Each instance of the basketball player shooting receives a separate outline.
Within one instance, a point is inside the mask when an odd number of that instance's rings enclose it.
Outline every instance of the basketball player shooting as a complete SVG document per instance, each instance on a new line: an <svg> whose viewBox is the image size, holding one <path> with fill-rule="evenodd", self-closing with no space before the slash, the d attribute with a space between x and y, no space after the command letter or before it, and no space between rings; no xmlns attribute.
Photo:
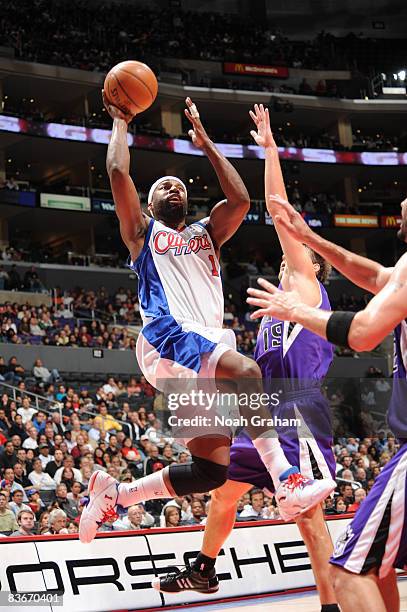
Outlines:
<svg viewBox="0 0 407 612"><path fill-rule="evenodd" d="M333 443L329 404L320 391L320 382L325 376L332 361L333 351L330 343L297 324L287 324L276 318L264 317L260 328L255 351L255 358L262 372L264 386L282 385L286 391L278 407L273 409L273 415L285 420L300 415L308 430L301 436L301 431L283 429L280 440L286 456L291 463L300 467L301 473L310 478L316 477L334 479L336 463L332 448ZM215 569L216 558L234 526L238 499L253 487L264 489L273 494L275 490L273 482L249 436L244 432L233 441L227 483L213 492L201 551L192 566L153 580L153 586L163 592L179 592L193 589L205 594L218 591L219 583ZM329 298L321 282L326 280L330 270L329 264L290 235L281 224L275 221L275 226L283 252L279 278L283 291L293 286L305 303L330 311ZM323 612L339 612L330 574L329 559L333 551L333 545L324 521L322 507L318 505L295 519L308 550L318 589ZM275 193L287 198L280 164L278 150L271 131L268 109L255 104L254 112L249 111L258 131L251 132L255 142L265 150L265 196L269 213L274 219L281 211L279 205L268 199L268 195Z"/></svg>
<svg viewBox="0 0 407 612"><path fill-rule="evenodd" d="M148 195L148 215L142 211L138 194L129 172L130 156L127 141L127 127L132 118L104 100L107 110L113 119L113 128L107 155L107 167L123 240L130 252L130 268L137 272L140 309L144 324L137 341L137 357L141 370L149 382L160 389L161 382L170 379L185 379L226 380L241 387L248 397L262 393L262 373L255 362L237 352L233 330L222 329L224 305L219 262L220 248L238 229L250 207L249 195L239 174L209 138L200 120L198 109L191 99L187 97L185 114L192 127L189 133L193 143L206 154L216 173L225 198L213 207L208 218L188 226L185 222L187 213L187 190L182 180L173 176L162 177L153 184ZM230 452L230 431L209 431L205 428L202 433L183 438L192 455L192 464L174 465L129 484L120 483L104 472L96 472L89 481L89 502L81 516L79 535L82 542L91 542L101 523L115 515L116 504L125 507L145 501L213 490L226 483ZM317 481L299 476L299 468L291 465L285 456L275 432L266 425L250 427L252 412L247 406L248 432L272 478L281 511L291 518L320 503L335 487L333 480ZM271 416L264 407L258 414L266 420Z"/></svg>
<svg viewBox="0 0 407 612"><path fill-rule="evenodd" d="M375 295L363 311L357 312L327 312L306 304L294 287L284 292L262 279L258 281L262 289L249 289L248 303L259 308L251 317L273 316L286 321L294 321L332 343L359 351L371 351L394 330L395 348L394 379L393 390L388 413L388 424L402 446L397 454L385 465L365 501L357 512L353 520L336 542L334 553L331 559L335 592L342 612L397 612L401 607L394 568L407 569L407 412L406 408L407 362L407 254L403 255L393 268L386 268L375 262L347 251L315 234L290 204L276 194L270 198L282 211L275 218L293 238L317 252L354 283ZM407 199L401 203L401 226L397 236L407 243Z"/></svg>

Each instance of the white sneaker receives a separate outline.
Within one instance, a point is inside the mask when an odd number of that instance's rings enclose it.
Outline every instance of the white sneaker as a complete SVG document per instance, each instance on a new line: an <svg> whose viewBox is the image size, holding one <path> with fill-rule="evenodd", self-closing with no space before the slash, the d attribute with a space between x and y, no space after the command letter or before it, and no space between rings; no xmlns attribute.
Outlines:
<svg viewBox="0 0 407 612"><path fill-rule="evenodd" d="M337 486L335 481L331 479L316 480L308 479L299 473L289 474L289 477L280 484L275 494L275 498L280 511L281 518L285 521L293 520L300 515L322 502Z"/></svg>
<svg viewBox="0 0 407 612"><path fill-rule="evenodd" d="M118 496L117 481L111 476L101 470L97 470L92 474L88 484L89 496L89 501L81 515L79 527L79 537L82 543L89 543L94 539L100 525L106 521L118 516L115 510Z"/></svg>

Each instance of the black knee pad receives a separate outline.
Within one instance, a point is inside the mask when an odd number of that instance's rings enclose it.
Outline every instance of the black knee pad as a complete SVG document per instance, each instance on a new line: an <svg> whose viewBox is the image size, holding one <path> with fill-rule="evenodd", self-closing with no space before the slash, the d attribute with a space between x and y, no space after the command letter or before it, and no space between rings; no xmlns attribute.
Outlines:
<svg viewBox="0 0 407 612"><path fill-rule="evenodd" d="M169 468L169 476L173 489L177 495L186 495L192 493L203 493L219 487L225 483L227 479L228 466L221 465L196 456L192 456L192 463L186 464L171 464Z"/></svg>

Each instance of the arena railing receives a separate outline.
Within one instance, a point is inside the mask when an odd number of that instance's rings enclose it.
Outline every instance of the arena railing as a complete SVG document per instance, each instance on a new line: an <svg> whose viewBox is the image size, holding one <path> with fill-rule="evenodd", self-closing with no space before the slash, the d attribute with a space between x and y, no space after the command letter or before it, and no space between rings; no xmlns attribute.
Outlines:
<svg viewBox="0 0 407 612"><path fill-rule="evenodd" d="M17 398L21 396L28 396L30 399L33 398L36 410L43 412L47 414L52 415L58 412L62 423L62 407L61 403L56 400L50 400L45 397L28 390L20 390L19 388L4 382L0 380L0 388L5 388L7 395L11 395L14 401L17 401ZM43 404L48 405L48 408L44 408Z"/></svg>

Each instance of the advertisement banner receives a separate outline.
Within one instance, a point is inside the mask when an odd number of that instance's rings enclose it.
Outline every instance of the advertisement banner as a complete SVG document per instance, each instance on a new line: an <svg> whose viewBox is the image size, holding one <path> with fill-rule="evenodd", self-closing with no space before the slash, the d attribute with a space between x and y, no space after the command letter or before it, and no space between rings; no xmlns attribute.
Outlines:
<svg viewBox="0 0 407 612"><path fill-rule="evenodd" d="M186 565L196 557L202 543L203 527L196 527L101 533L91 544L81 545L76 535L31 537L22 542L6 538L0 539L0 552L3 562L0 566L1 591L37 592L48 596L50 603L36 608L41 611L80 612L96 612L129 609L133 610L216 600L232 597L258 595L311 586L315 584L305 546L296 525L279 521L260 521L237 524L220 553L217 565L220 588L218 592L210 595L188 592L177 594L161 594L150 586L154 577L166 574L177 566ZM339 534L349 522L349 517L333 518L327 520L329 530ZM13 609L24 611L28 607L13 604ZM58 605L54 605L57 594L60 599Z"/></svg>
<svg viewBox="0 0 407 612"><path fill-rule="evenodd" d="M91 205L90 198L75 196L44 193L40 193L40 206L44 208L62 210L81 211L85 211L87 212L91 210Z"/></svg>
<svg viewBox="0 0 407 612"><path fill-rule="evenodd" d="M302 216L306 222L311 228L316 229L324 227L330 227L330 219L328 215L312 214L306 214Z"/></svg>
<svg viewBox="0 0 407 612"><path fill-rule="evenodd" d="M36 192L34 191L17 190L1 189L0 192L0 203L16 205L29 207L33 207L32 208L36 206Z"/></svg>
<svg viewBox="0 0 407 612"><path fill-rule="evenodd" d="M335 214L334 217L334 225L337 227L349 227L372 228L379 228L378 217L375 215L363 215L341 214Z"/></svg>
<svg viewBox="0 0 407 612"><path fill-rule="evenodd" d="M115 208L114 201L109 199L97 199L93 198L92 201L92 211L98 213L114 214L115 212Z"/></svg>
<svg viewBox="0 0 407 612"><path fill-rule="evenodd" d="M407 165L407 152L365 152L339 151L328 149L300 148L292 147L278 147L279 157L284 160L331 164L353 164L383 166L398 166ZM52 123L45 123L8 116L0 115L0 132L5 132L31 135L71 141L94 143L106 145L109 143L111 132L107 129ZM204 152L192 144L190 140L166 138L128 133L127 140L129 147L136 147L137 149L163 151L196 156L203 156ZM264 159L264 149L256 145L246 145L223 143L216 143L216 145L225 156L235 159Z"/></svg>
<svg viewBox="0 0 407 612"><path fill-rule="evenodd" d="M254 64L226 62L223 65L223 72L226 74L231 74L251 76L267 76L275 78L288 78L289 74L288 68L283 66L271 66Z"/></svg>
<svg viewBox="0 0 407 612"><path fill-rule="evenodd" d="M401 223L401 216L397 215L386 215L380 217L380 224L382 228L393 229L400 227Z"/></svg>

